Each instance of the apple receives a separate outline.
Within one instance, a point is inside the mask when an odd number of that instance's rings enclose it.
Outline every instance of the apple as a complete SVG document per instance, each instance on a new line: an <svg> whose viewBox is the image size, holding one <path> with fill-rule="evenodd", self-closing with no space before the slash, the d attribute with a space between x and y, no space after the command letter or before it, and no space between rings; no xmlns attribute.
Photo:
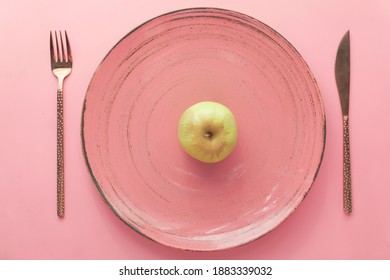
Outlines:
<svg viewBox="0 0 390 280"><path fill-rule="evenodd" d="M219 162L226 158L235 148L237 141L237 128L235 119L231 111L225 106L217 102L205 101L194 104L184 111L179 121L178 128L178 139L180 144L184 151L194 158L202 162L209 163L214 163Z"/></svg>

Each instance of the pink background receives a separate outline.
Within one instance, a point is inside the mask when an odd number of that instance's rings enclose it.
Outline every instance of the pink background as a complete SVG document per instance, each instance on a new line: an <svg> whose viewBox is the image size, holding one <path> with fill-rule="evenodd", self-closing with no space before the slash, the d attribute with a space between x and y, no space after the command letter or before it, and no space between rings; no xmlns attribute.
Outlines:
<svg viewBox="0 0 390 280"><path fill-rule="evenodd" d="M39 0L33 1L7 0L0 3L0 130L0 259L390 259L390 156L389 110L390 100L389 86L390 44L390 3L386 0L343 0L313 1L309 0L179 1L136 0L132 1L82 1L68 0L65 5L60 1ZM200 6L209 6L235 10L250 15L271 26L292 43L305 59L316 78L322 94L327 117L327 142L322 166L310 193L293 215L268 235L242 247L216 252L204 253L181 251L160 245L143 237L122 223L103 202L90 178L82 155L80 135L81 108L88 84L97 66L113 45L136 26L151 18L173 10ZM65 83L64 111L65 117L65 154L66 210L64 220L56 217L56 80L50 71L49 50L49 31L66 29L70 37L74 60L74 70ZM349 28L351 32L352 63L350 125L353 196L354 209L352 215L346 216L342 210L342 118L334 76L334 61L339 40ZM68 15L59 13L62 8Z"/></svg>

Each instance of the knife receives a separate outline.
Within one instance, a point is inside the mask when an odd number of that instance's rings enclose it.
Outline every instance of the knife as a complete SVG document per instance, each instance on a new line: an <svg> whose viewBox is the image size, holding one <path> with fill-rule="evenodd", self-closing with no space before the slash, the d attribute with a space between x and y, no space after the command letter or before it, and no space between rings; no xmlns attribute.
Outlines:
<svg viewBox="0 0 390 280"><path fill-rule="evenodd" d="M350 85L350 34L348 30L340 42L337 53L335 67L335 75L341 106L343 118L343 201L344 211L348 214L352 212L352 202L351 179L350 147L349 134L349 107Z"/></svg>

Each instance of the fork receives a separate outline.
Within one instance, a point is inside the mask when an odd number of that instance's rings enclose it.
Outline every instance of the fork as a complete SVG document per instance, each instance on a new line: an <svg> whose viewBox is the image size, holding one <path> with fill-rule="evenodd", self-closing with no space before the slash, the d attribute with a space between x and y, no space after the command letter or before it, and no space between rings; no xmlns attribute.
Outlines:
<svg viewBox="0 0 390 280"><path fill-rule="evenodd" d="M53 73L57 78L58 82L57 91L57 213L58 217L64 217L64 145L63 141L64 137L63 107L63 83L65 78L71 73L72 67L72 59L71 50L68 37L66 31L64 33L64 37L60 31L58 37L56 30L54 33L54 39L51 30L50 33L50 46L51 68ZM65 47L64 44L64 39L65 41Z"/></svg>

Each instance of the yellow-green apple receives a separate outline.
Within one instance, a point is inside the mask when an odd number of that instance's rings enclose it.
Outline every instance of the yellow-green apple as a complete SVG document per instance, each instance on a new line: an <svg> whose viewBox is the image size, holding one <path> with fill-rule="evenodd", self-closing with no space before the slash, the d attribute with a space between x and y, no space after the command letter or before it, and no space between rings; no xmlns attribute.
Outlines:
<svg viewBox="0 0 390 280"><path fill-rule="evenodd" d="M184 111L179 121L178 128L178 137L181 147L191 156L203 162L210 163L215 163L224 159L232 152L236 145L237 141L237 128L235 119L231 111L225 106L217 102L205 101L193 105Z"/></svg>

